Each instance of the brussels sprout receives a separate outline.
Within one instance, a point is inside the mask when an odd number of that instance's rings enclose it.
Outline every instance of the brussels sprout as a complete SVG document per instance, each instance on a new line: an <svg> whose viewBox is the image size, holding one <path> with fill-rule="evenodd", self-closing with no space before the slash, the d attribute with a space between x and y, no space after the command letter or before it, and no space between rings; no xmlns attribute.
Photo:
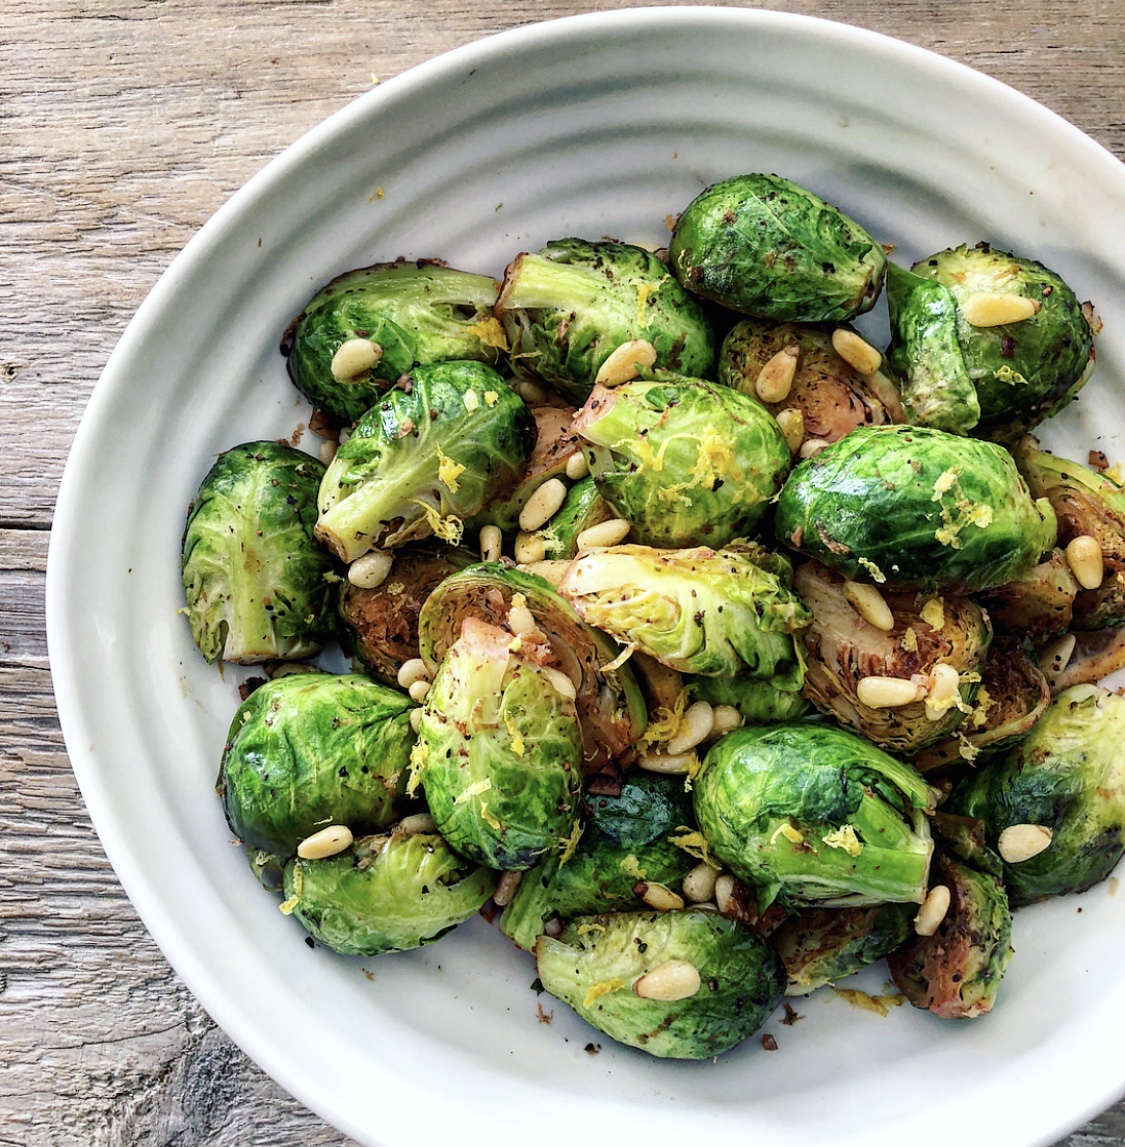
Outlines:
<svg viewBox="0 0 1125 1147"><path fill-rule="evenodd" d="M956 787L947 805L950 812L984 819L988 842L1004 860L1004 880L1014 907L1055 895L1081 892L1108 876L1125 850L1125 762L1120 751L1125 738L1125 699L1093 685L1078 685L1056 696L1031 732L1014 747ZM1041 851L1033 852L1027 842L1034 841Z"/></svg>
<svg viewBox="0 0 1125 1147"><path fill-rule="evenodd" d="M368 956L416 948L435 940L477 912L492 895L497 876L486 868L476 867L456 854L439 834L393 833L362 838L349 851L326 859L291 859L285 870L285 911L292 913L315 938L341 954Z"/></svg>
<svg viewBox="0 0 1125 1147"><path fill-rule="evenodd" d="M539 978L546 990L572 1007L582 1018L613 1039L660 1057L704 1060L727 1051L758 1030L780 1001L786 977L777 956L760 935L746 926L713 912L691 910L660 913L622 913L576 918L556 940L543 935L535 945Z"/></svg>
<svg viewBox="0 0 1125 1147"><path fill-rule="evenodd" d="M590 794L587 798L588 815L574 854L564 859L555 855L524 875L515 894L500 918L500 930L522 948L532 949L546 921L553 917L563 920L610 911L644 910L645 904L636 891L638 883L677 884L698 862L674 841L690 832L694 824L690 796L685 792L682 778L642 774L625 779L618 794Z"/></svg>
<svg viewBox="0 0 1125 1147"><path fill-rule="evenodd" d="M678 220L669 249L669 258L677 278L692 292L739 312L762 317L796 322L846 321L871 308L881 287L886 261L883 248L854 221L806 189L776 175L757 173L727 179L709 186L689 204Z"/></svg>
<svg viewBox="0 0 1125 1147"><path fill-rule="evenodd" d="M788 577L779 577L754 561L761 547L741 546L717 551L705 548L671 551L628 545L608 548L578 557L560 583L559 592L571 600L587 622L681 673L731 676L740 672L799 684L803 670L793 639L811 620L807 609L788 585Z"/></svg>
<svg viewBox="0 0 1125 1147"><path fill-rule="evenodd" d="M801 691L802 675L795 675L789 680L782 677L764 678L741 674L735 676L691 677L685 682L691 701L706 701L713 706L726 705L736 708L746 723L757 724L791 720L803 716L812 707Z"/></svg>
<svg viewBox="0 0 1125 1147"><path fill-rule="evenodd" d="M458 640L445 653L425 700L412 761L437 828L455 850L478 863L500 870L527 870L549 853L560 851L576 829L582 773L582 740L572 697L560 690L559 671L543 667L512 648L518 644L509 632L469 617Z"/></svg>
<svg viewBox="0 0 1125 1147"><path fill-rule="evenodd" d="M1061 645L1050 643L1038 652L1039 664L1047 677L1053 696L1077 684L1097 683L1109 675L1125 667L1125 626L1112 629L1069 634L1075 639L1073 647L1067 649L1068 637L1060 638Z"/></svg>
<svg viewBox="0 0 1125 1147"><path fill-rule="evenodd" d="M709 375L714 364L715 345L710 323L697 301L672 278L665 263L644 248L610 241L592 242L571 238L551 242L537 254L522 253L508 266L495 312L504 324L516 366L528 365L538 376L580 402L587 397L605 360L621 345L638 339L650 343L656 351L655 366L695 375Z"/></svg>
<svg viewBox="0 0 1125 1147"><path fill-rule="evenodd" d="M276 853L281 859L292 856L301 840L328 824L346 824L356 832L374 831L395 819L395 803L403 792L414 737L408 717L412 704L406 696L359 675L302 674L277 678L258 687L236 711L222 756L218 788L231 829L248 847Z"/></svg>
<svg viewBox="0 0 1125 1147"><path fill-rule="evenodd" d="M759 890L762 909L778 899L790 908L813 904L862 905L885 901L921 903L925 896L932 843L926 814L933 811L936 794L913 769L853 734L820 723L798 722L737 729L713 743L693 784L695 817L713 855Z"/></svg>
<svg viewBox="0 0 1125 1147"><path fill-rule="evenodd" d="M453 542L460 541L464 519L476 514L492 499L504 496L519 479L532 445L533 421L521 399L489 366L472 362L449 362L416 368L361 419L328 468L320 487L316 536L338 556L349 562L376 546L395 546L432 535Z"/></svg>
<svg viewBox="0 0 1125 1147"><path fill-rule="evenodd" d="M972 868L989 874L1002 881L1003 863L998 855L987 843L985 822L979 818L958 815L939 808L931 820L936 839L941 848L951 856L965 862Z"/></svg>
<svg viewBox="0 0 1125 1147"><path fill-rule="evenodd" d="M903 400L913 421L1010 443L1064 406L1085 383L1094 365L1093 335L1081 304L1063 280L1041 264L982 244L942 251L913 265L910 273L894 270L888 274L888 295L892 325L891 366L904 380ZM1029 317L999 325L974 325L973 304L998 295L1028 299Z"/></svg>
<svg viewBox="0 0 1125 1147"><path fill-rule="evenodd" d="M419 653L433 673L460 632L464 619L474 617L498 626L509 625L509 613L518 595L522 597L549 649L548 663L566 674L576 687L575 703L582 732L585 771L596 772L613 762L623 766L631 761L636 743L644 731L647 715L643 696L629 664L618 664L620 650L605 634L585 623L576 611L547 581L537 575L495 563L480 563L444 580L427 600L419 617Z"/></svg>
<svg viewBox="0 0 1125 1147"><path fill-rule="evenodd" d="M846 596L844 576L814 561L797 568L793 587L813 613L812 623L803 636L807 664L804 693L822 713L892 753L910 754L950 736L972 711L980 669L993 636L986 613L970 598L957 595L933 595L903 590L884 590L880 594L891 615L892 627L885 631L863 616ZM903 680L918 686L918 699L889 707L873 706L861 698L861 682L873 677ZM957 671L957 691L943 693L938 665Z"/></svg>
<svg viewBox="0 0 1125 1147"><path fill-rule="evenodd" d="M319 461L295 449L268 440L242 444L220 455L202 482L188 516L182 546L182 578L193 639L209 663L218 659L245 664L313 656L335 636L334 562L313 540L317 490L325 469Z"/></svg>
<svg viewBox="0 0 1125 1147"><path fill-rule="evenodd" d="M468 549L444 544L422 543L401 548L395 552L391 573L383 583L373 588L362 588L347 582L341 590L339 609L341 620L351 633L354 656L373 677L389 685L397 685L397 674L404 662L419 656L418 617L423 604L434 588L448 576L477 562L478 556Z"/></svg>
<svg viewBox="0 0 1125 1147"><path fill-rule="evenodd" d="M1011 955L1011 911L1002 884L993 876L975 869L939 852L935 858L933 885L946 887L950 894L949 908L933 936L916 935L888 956L888 963L894 982L912 1004L945 1019L975 1018L991 1010Z"/></svg>
<svg viewBox="0 0 1125 1147"><path fill-rule="evenodd" d="M787 995L804 995L856 972L885 956L911 936L915 908L911 905L889 903L870 906L849 908L808 908L800 911L780 925L770 936L770 942L781 958L788 977Z"/></svg>
<svg viewBox="0 0 1125 1147"><path fill-rule="evenodd" d="M490 314L500 285L491 278L449 268L434 260L398 261L347 272L319 290L295 322L286 345L288 372L293 383L318 409L346 424L357 421L399 377L419 365L448 360L474 360L496 365L506 344L502 329Z"/></svg>
<svg viewBox="0 0 1125 1147"><path fill-rule="evenodd" d="M548 560L569 560L579 553L577 537L585 530L615 517L613 510L601 495L593 478L588 476L572 485L562 506L551 518L542 531L544 543L544 557Z"/></svg>
<svg viewBox="0 0 1125 1147"><path fill-rule="evenodd" d="M612 389L597 386L573 423L587 443L586 456L599 491L617 514L631 522L633 539L642 544L672 548L704 544L716 547L750 534L781 487L791 463L790 451L777 421L755 400L729 388L697 380L666 381L648 380L627 383Z"/></svg>
<svg viewBox="0 0 1125 1147"><path fill-rule="evenodd" d="M864 376L835 352L830 331L807 326L746 318L735 325L724 339L719 355L718 381L757 398L756 381L763 367L782 350L796 354L796 368L789 394L780 402L764 404L775 416L783 410L800 411L805 438L833 443L858 426L906 422L896 388L880 374Z"/></svg>
<svg viewBox="0 0 1125 1147"><path fill-rule="evenodd" d="M1047 500L1033 501L1007 450L993 444L920 426L860 427L797 466L783 487L777 506L776 528L778 539L840 571L850 579L920 589L975 590L1004 584L1032 567L1055 543L1056 519Z"/></svg>
<svg viewBox="0 0 1125 1147"><path fill-rule="evenodd" d="M285 858L270 852L258 849L247 849L246 854L248 863L258 882L268 891L279 892L283 891L284 882Z"/></svg>
<svg viewBox="0 0 1125 1147"><path fill-rule="evenodd" d="M1010 581L981 595L981 603L987 610L990 619L996 631L1023 636L1034 641L1069 630L1073 619L1073 608L1078 587L1062 549L1054 548L1041 563ZM1065 515L1056 510L1060 530L1065 529Z"/></svg>
<svg viewBox="0 0 1125 1147"><path fill-rule="evenodd" d="M1107 474L1100 474L1085 466L1038 449L1034 438L1026 437L1013 449L1016 462L1034 497L1048 499L1058 520L1059 544L1063 546L1081 536L1093 537L1101 550L1103 571L1100 585L1093 588L1079 588L1073 603L1072 626L1083 631L1112 627L1125 622L1125 490Z"/></svg>

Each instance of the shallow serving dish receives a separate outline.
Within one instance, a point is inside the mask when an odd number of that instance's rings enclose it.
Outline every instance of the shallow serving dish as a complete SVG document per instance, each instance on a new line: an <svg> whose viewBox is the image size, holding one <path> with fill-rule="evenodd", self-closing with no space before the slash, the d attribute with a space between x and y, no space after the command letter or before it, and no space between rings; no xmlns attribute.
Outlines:
<svg viewBox="0 0 1125 1147"><path fill-rule="evenodd" d="M247 438L291 436L309 413L285 377L278 336L314 290L341 270L397 256L443 256L456 266L498 274L512 254L565 235L663 241L666 221L713 179L748 171L779 171L842 207L908 262L940 247L983 238L1044 261L1096 304L1105 322L1094 381L1043 440L1083 460L1092 446L1121 461L1125 348L1125 168L1077 130L1006 87L934 55L845 26L755 10L665 8L585 16L518 30L448 54L377 88L309 134L251 181L191 242L137 313L99 382L73 448L58 505L47 579L50 652L60 713L75 772L109 857L150 931L209 1012L261 1066L303 1101L363 1144L483 1142L505 1147L563 1133L591 1143L768 1142L775 1147L938 1142L955 1126L993 1144L1050 1143L1116 1099L1125 1084L1117 1034L1125 1023L1125 899L1114 883L1018 913L1014 958L995 1013L977 1022L945 1023L904 1006L880 1017L828 991L796 1003L800 1022L766 1024L780 1048L768 1053L756 1038L716 1062L677 1065L609 1044L558 1004L533 992L534 964L480 919L422 951L365 962L306 947L302 930L257 885L231 840L212 786L242 671L220 674L197 655L181 615L178 557L185 508L214 454ZM879 993L884 976L871 970L859 986ZM876 342L883 334L874 315L862 324Z"/></svg>

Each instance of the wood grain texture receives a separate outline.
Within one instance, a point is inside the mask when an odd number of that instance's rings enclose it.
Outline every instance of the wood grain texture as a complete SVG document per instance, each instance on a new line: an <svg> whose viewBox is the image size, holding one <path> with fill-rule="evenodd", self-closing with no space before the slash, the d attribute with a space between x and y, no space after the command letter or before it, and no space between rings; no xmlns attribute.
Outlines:
<svg viewBox="0 0 1125 1147"><path fill-rule="evenodd" d="M103 855L69 767L52 699L43 618L44 575L52 509L67 451L91 388L130 317L177 251L231 194L285 146L370 86L440 52L504 29L560 15L640 4L519 1L497 9L453 0L33 0L7 0L0 49L0 393L5 414L0 468L0 1146L152 1144L185 1147L340 1145L350 1142L279 1090L218 1031L169 967L137 919ZM772 6L856 24L928 47L996 76L1057 111L1121 157L1125 152L1125 5L1117 0L902 0L812 0ZM1125 1146L1125 1103L1065 1140L1069 1147Z"/></svg>

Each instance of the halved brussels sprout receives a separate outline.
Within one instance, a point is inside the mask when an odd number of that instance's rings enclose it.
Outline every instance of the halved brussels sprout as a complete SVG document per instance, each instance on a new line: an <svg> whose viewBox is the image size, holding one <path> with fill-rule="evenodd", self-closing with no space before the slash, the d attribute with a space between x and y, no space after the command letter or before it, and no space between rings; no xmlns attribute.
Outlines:
<svg viewBox="0 0 1125 1147"><path fill-rule="evenodd" d="M1062 549L1055 548L1036 566L1003 585L984 592L980 600L996 630L1037 641L1070 628L1073 618L1073 606L1079 588ZM1065 528L1064 516L1055 511L1061 530Z"/></svg>
<svg viewBox="0 0 1125 1147"><path fill-rule="evenodd" d="M448 362L415 368L364 415L329 466L319 489L316 537L340 558L349 562L378 546L394 546L433 535L450 542L460 541L464 520L480 512L492 499L502 497L518 482L533 444L534 422L520 398L489 366L474 362Z"/></svg>
<svg viewBox="0 0 1125 1147"><path fill-rule="evenodd" d="M535 945L539 978L546 990L572 1007L584 1020L617 1041L663 1058L706 1059L731 1049L756 1031L780 1002L786 977L777 956L756 931L711 911L689 910L660 913L619 913L576 918L558 938L541 937Z"/></svg>
<svg viewBox="0 0 1125 1147"><path fill-rule="evenodd" d="M674 548L703 544L718 547L751 533L784 481L792 458L779 424L758 401L727 387L698 380L648 380L631 382L610 389L597 386L573 423L588 444L585 453L599 491L617 514L632 523L632 537L641 544Z"/></svg>
<svg viewBox="0 0 1125 1147"><path fill-rule="evenodd" d="M692 786L697 822L714 856L759 890L762 909L778 898L784 905L862 905L885 901L921 903L925 897L932 844L927 816L934 808L936 794L915 771L852 733L819 723L794 722L736 729L712 745Z"/></svg>
<svg viewBox="0 0 1125 1147"><path fill-rule="evenodd" d="M333 280L316 294L296 320L286 344L288 373L295 386L320 410L347 425L358 420L399 377L419 365L448 360L474 360L496 365L507 345L502 329L490 314L500 285L489 277L456 270L434 260L398 261L350 271Z"/></svg>
<svg viewBox="0 0 1125 1147"><path fill-rule="evenodd" d="M189 513L182 543L182 578L193 639L209 663L220 659L245 664L313 656L336 635L334 561L313 539L317 492L325 468L317 459L277 442L257 441L239 445L221 454L202 481Z"/></svg>
<svg viewBox="0 0 1125 1147"><path fill-rule="evenodd" d="M628 244L570 238L550 242L538 254L522 253L508 266L495 312L505 326L516 369L526 368L580 402L586 399L605 360L622 345L637 340L648 341L656 351L655 366L695 375L709 375L715 360L714 337L709 320L697 301L670 275L668 266L648 250Z"/></svg>
<svg viewBox="0 0 1125 1147"><path fill-rule="evenodd" d="M325 859L291 859L285 870L285 911L292 913L316 939L340 954L368 956L416 948L437 939L477 912L491 896L498 877L486 868L475 866L454 852L439 834L390 833L358 839L350 850Z"/></svg>
<svg viewBox="0 0 1125 1147"><path fill-rule="evenodd" d="M1034 566L1055 543L1056 518L1045 498L1034 502L1009 453L998 445L921 426L860 427L797 466L784 485L777 506L776 529L779 540L843 572L849 579L921 589L975 590L1004 584Z"/></svg>
<svg viewBox="0 0 1125 1147"><path fill-rule="evenodd" d="M301 841L328 824L345 824L357 833L377 830L395 819L396 803L403 794L414 737L408 716L413 703L403 694L356 674L336 675L318 673L286 676L266 682L249 695L235 714L223 752L217 788L231 829L247 846L290 858Z"/></svg>
<svg viewBox="0 0 1125 1147"><path fill-rule="evenodd" d="M670 243L669 258L677 278L692 292L746 314L796 322L846 321L870 309L880 292L886 263L884 249L859 224L803 187L774 174L754 173L721 180L702 191L681 214Z"/></svg>

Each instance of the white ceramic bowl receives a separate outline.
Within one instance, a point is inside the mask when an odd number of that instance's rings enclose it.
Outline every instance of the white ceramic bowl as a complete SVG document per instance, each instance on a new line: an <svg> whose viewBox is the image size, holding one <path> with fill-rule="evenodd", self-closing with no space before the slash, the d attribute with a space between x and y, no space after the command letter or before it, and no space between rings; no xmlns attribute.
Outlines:
<svg viewBox="0 0 1125 1147"><path fill-rule="evenodd" d="M48 571L48 634L59 709L75 772L107 852L146 925L208 1011L257 1062L299 1098L363 1144L486 1142L501 1147L565 1135L586 1143L771 1143L772 1147L944 1142L953 1130L969 1141L1017 1145L1050 1142L1115 1100L1125 1080L1118 1033L1125 1024L1125 901L1113 883L1018 914L1012 965L995 1013L977 1022L945 1023L906 1007L880 1018L828 992L798 1004L800 1023L767 1025L780 1050L767 1053L756 1039L714 1063L671 1064L611 1045L557 1004L532 992L533 964L479 919L425 950L366 962L307 948L301 931L254 882L229 834L212 788L240 674L221 676L200 659L179 614L178 545L186 506L214 454L247 438L290 435L308 412L285 379L278 335L315 289L341 270L397 256L443 256L458 266L498 274L512 254L564 235L663 240L666 221L711 180L746 171L779 171L837 203L908 261L948 245L985 238L1041 259L1097 303L1107 322L1094 381L1045 440L1082 458L1093 444L1121 459L1125 169L1086 137L1019 93L939 57L850 27L750 9L668 8L585 16L518 30L451 53L378 87L288 149L229 202L186 248L138 312L98 383L74 445L58 505ZM860 982L881 991L879 972Z"/></svg>

